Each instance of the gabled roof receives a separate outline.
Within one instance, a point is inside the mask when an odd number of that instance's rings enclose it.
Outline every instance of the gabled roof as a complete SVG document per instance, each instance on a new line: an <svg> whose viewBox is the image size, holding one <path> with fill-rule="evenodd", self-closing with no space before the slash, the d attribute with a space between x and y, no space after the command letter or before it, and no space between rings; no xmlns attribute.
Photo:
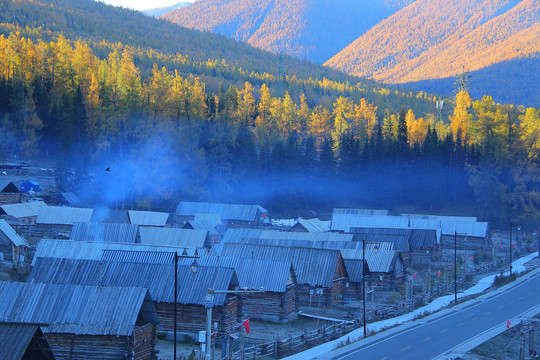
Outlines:
<svg viewBox="0 0 540 360"><path fill-rule="evenodd" d="M63 207L49 206L45 206L40 209L36 222L36 223L41 224L64 225L72 225L76 222L89 222L93 213L93 209L87 208Z"/></svg>
<svg viewBox="0 0 540 360"><path fill-rule="evenodd" d="M51 349L38 325L34 324L2 323L0 323L0 352L3 360L21 360L29 347L34 337L39 344L39 349L32 349L36 352L39 350L40 360L53 360L55 357Z"/></svg>
<svg viewBox="0 0 540 360"><path fill-rule="evenodd" d="M65 240L47 239L41 239L38 244L36 252L32 264L34 264L37 258L45 257L75 259L102 260L104 250L117 250L140 251L177 252L180 254L194 255L197 249L190 249L179 247L171 247L150 245L115 243L93 242Z"/></svg>
<svg viewBox="0 0 540 360"><path fill-rule="evenodd" d="M73 284L140 287L148 289L153 300L159 302L174 303L174 264L136 263L109 261L81 260L41 258L36 262L27 281L39 283ZM238 283L233 268L199 267L197 274L192 273L190 266L184 265L178 265L178 302L184 304L193 304L204 305L205 297L208 287L217 290L228 290ZM225 298L225 294L216 294L216 305L223 305Z"/></svg>
<svg viewBox="0 0 540 360"><path fill-rule="evenodd" d="M175 228L163 228L141 227L139 230L141 237L141 244L150 245L175 246L195 248L210 247L210 245L207 239L207 231L203 230L199 230Z"/></svg>
<svg viewBox="0 0 540 360"><path fill-rule="evenodd" d="M388 273L394 270L397 261L401 261L401 252L394 250L385 250L383 249L375 250L372 248L366 248L365 259L367 261L370 271L372 272ZM363 253L362 249L351 250L349 249L340 250L344 260L350 259L363 260Z"/></svg>
<svg viewBox="0 0 540 360"><path fill-rule="evenodd" d="M183 228L186 229L202 230L206 231L210 235L218 235L218 233L215 227L205 221L197 220L189 220L191 221L187 221Z"/></svg>
<svg viewBox="0 0 540 360"><path fill-rule="evenodd" d="M138 236L138 225L128 224L109 223L89 222L81 223L83 222L75 222L73 226L70 237L71 240L82 241L118 242L121 243L135 243Z"/></svg>
<svg viewBox="0 0 540 360"><path fill-rule="evenodd" d="M294 271L290 261L282 261L267 259L238 258L234 257L208 256L203 256L196 260L199 266L229 267L235 269L238 279L238 284L241 289L258 290L263 287L264 291L277 292L285 292L291 275L294 279ZM179 264L190 266L194 260L187 258L179 258Z"/></svg>
<svg viewBox="0 0 540 360"><path fill-rule="evenodd" d="M300 226L304 228L307 232L314 233L326 232L330 231L329 227L324 224L321 220L317 218L309 219L298 218L297 220L297 224L295 224L291 230L294 231L295 226Z"/></svg>
<svg viewBox="0 0 540 360"><path fill-rule="evenodd" d="M20 191L14 183L10 181L0 181L0 192L3 193L20 193Z"/></svg>
<svg viewBox="0 0 540 360"><path fill-rule="evenodd" d="M298 284L308 284L312 286L317 286L330 287L339 261L341 256L339 250L298 247L288 247L264 245L241 244L229 243L223 243L219 254L213 252L213 255L218 255L228 257L247 258L268 259L291 262L293 266Z"/></svg>
<svg viewBox="0 0 540 360"><path fill-rule="evenodd" d="M298 232L289 232L273 230L252 229L236 228L232 228L227 230L221 242L240 242L239 240L248 238L253 239L259 238L260 239L270 239L293 240L322 241L352 241L354 236L351 234L343 234L331 232L318 233Z"/></svg>
<svg viewBox="0 0 540 360"><path fill-rule="evenodd" d="M409 241L412 230L407 228L406 229L400 228L381 228L351 227L349 231L357 235L357 240L364 240L368 243L375 243L386 242L395 244L395 249L405 253L410 252L410 246Z"/></svg>
<svg viewBox="0 0 540 360"><path fill-rule="evenodd" d="M165 226L167 222L169 215L168 213L158 212L129 210L128 213L129 219L131 224L137 224L143 226Z"/></svg>
<svg viewBox="0 0 540 360"><path fill-rule="evenodd" d="M0 205L0 209L1 208L5 214L12 216L16 218L23 218L37 216L39 212L42 207L47 206L43 201L34 201L36 202Z"/></svg>
<svg viewBox="0 0 540 360"><path fill-rule="evenodd" d="M200 214L217 214L224 220L233 220L252 221L256 218L258 213L267 213L267 210L258 205L225 204L217 203L189 202L180 202L177 207L176 214L180 216L194 216Z"/></svg>
<svg viewBox="0 0 540 360"><path fill-rule="evenodd" d="M337 231L343 231L348 232L350 227L377 227L381 228L388 227L394 227L405 228L409 227L409 219L401 216L378 216L337 214L332 217L331 229Z"/></svg>
<svg viewBox="0 0 540 360"><path fill-rule="evenodd" d="M105 335L128 336L132 335L134 327L139 316L150 322L157 323L157 314L147 289L131 287L121 287L48 284L9 282L0 282L0 321L28 323L45 323L50 325L42 329L44 333L62 333L92 335Z"/></svg>
<svg viewBox="0 0 540 360"><path fill-rule="evenodd" d="M0 240L5 236L14 246L18 247L22 246L29 247L29 245L25 239L15 232L15 230L5 221L6 220L0 219ZM4 236L1 235L3 234Z"/></svg>

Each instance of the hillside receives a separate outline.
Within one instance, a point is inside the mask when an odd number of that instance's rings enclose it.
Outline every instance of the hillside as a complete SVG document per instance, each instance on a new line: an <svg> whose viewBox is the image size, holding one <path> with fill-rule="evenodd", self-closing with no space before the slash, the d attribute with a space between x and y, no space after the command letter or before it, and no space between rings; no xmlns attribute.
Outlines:
<svg viewBox="0 0 540 360"><path fill-rule="evenodd" d="M407 83L448 78L460 72L464 66L470 71L477 71L504 62L511 62L517 60L537 61L540 53L540 1L536 0L455 0L445 1L417 0L411 5L400 10L371 29L327 62L326 65L360 76L364 76L388 83ZM514 68L500 67L507 71L489 72L494 76L491 84L506 83L505 78L519 77L521 67ZM507 93L517 93L524 83L511 83ZM507 102L524 96L519 95L515 97L500 97L496 100ZM526 86L538 87L534 82L529 81ZM484 94L490 92L491 87L482 88ZM532 102L526 98L525 103Z"/></svg>
<svg viewBox="0 0 540 360"><path fill-rule="evenodd" d="M164 15L163 18L186 27L215 32L275 53L282 52L321 63L327 60L379 22L412 1L413 0L389 0L383 1L361 0L338 0L334 1L320 0L200 0L190 6L176 10Z"/></svg>
<svg viewBox="0 0 540 360"><path fill-rule="evenodd" d="M157 51L166 54L180 54L192 61L203 62L221 60L247 71L278 73L278 57L247 44L238 42L221 35L184 28L163 20L152 18L140 12L121 8L90 0L73 1L69 0L57 0L39 1L26 0L16 1L0 1L0 33L7 36L10 32L19 31L24 35L34 39L52 40L61 34L69 39L83 39L100 46L105 42L109 44L119 43L141 49ZM295 59L285 55L282 60L284 74L288 73L315 78L326 77L341 81L353 80L351 77L345 77L341 72ZM152 61L148 65L151 70Z"/></svg>
<svg viewBox="0 0 540 360"><path fill-rule="evenodd" d="M155 17L159 17L167 13L180 8L190 5L190 3L188 2L180 2L172 6L159 8L155 8L147 10L141 11L145 14L149 16Z"/></svg>

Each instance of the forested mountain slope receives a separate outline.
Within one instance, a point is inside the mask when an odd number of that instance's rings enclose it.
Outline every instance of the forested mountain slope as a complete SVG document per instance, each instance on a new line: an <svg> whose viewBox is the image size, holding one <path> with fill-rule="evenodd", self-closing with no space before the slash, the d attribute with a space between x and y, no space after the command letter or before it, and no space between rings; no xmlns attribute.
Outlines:
<svg viewBox="0 0 540 360"><path fill-rule="evenodd" d="M187 27L219 33L275 53L282 52L321 63L327 60L380 21L411 2L413 0L389 0L383 1L361 0L200 0L186 8L181 8L164 15L163 18Z"/></svg>
<svg viewBox="0 0 540 360"><path fill-rule="evenodd" d="M418 0L409 6L400 10L390 17L382 21L327 62L326 65L343 70L351 74L370 77L384 82L393 83L417 82L422 80L447 78L461 72L464 66L468 71L476 71L499 63L523 59L536 62L540 53L540 0ZM506 83L505 78L518 75L522 68L506 68L504 72L491 72L493 79L490 86L497 83ZM509 92L514 92L516 87L538 87L537 80L531 80L527 84L511 82ZM483 89L484 94L488 92L489 87ZM510 100L498 98L499 101Z"/></svg>
<svg viewBox="0 0 540 360"><path fill-rule="evenodd" d="M180 2L172 6L167 7L155 8L147 10L142 11L144 14L155 17L159 17L167 13L177 9L180 8L190 5L190 3L188 2Z"/></svg>

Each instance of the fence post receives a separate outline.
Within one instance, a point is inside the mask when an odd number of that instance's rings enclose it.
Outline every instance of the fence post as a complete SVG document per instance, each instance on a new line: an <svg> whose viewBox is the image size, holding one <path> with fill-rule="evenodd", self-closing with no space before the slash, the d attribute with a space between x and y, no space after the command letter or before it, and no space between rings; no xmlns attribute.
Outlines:
<svg viewBox="0 0 540 360"><path fill-rule="evenodd" d="M274 343L274 356L277 358L279 354L278 350L279 338L277 338Z"/></svg>

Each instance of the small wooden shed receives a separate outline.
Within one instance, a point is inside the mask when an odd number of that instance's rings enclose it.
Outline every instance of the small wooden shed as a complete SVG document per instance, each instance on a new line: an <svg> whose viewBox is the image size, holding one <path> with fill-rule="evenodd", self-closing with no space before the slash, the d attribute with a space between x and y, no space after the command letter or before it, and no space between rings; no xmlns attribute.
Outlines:
<svg viewBox="0 0 540 360"><path fill-rule="evenodd" d="M22 194L18 188L13 182L7 181L0 181L0 205L6 204L10 204L21 203L22 199Z"/></svg>

